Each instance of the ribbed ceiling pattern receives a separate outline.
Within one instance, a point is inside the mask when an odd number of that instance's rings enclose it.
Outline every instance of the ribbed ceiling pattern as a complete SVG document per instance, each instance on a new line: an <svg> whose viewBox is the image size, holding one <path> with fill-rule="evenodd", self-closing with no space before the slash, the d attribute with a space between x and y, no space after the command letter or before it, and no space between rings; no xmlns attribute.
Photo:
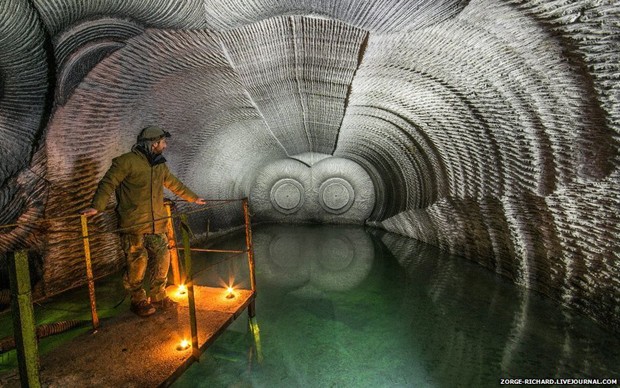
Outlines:
<svg viewBox="0 0 620 388"><path fill-rule="evenodd" d="M366 35L364 31L330 20L291 17L272 19L222 34L222 40L229 59L256 107L263 117L270 130L288 155L294 155L309 151L331 154L335 147L335 142L344 112L344 103L357 63L361 45Z"/></svg>
<svg viewBox="0 0 620 388"><path fill-rule="evenodd" d="M20 40L39 50L39 57L18 54L0 57L4 104L12 81L11 61L24 61L28 81L17 89L23 93L36 85L39 110L25 115L31 123L41 119L46 87L42 34L28 35L14 25L32 24L26 31L47 31L54 46L56 85L54 108L45 132L45 156L30 162L48 181L49 199L39 205L49 217L73 214L87 204L98 181L113 157L129 149L141 127L155 123L174 133L168 154L171 168L201 195L211 198L250 197L257 221L367 223L433 244L476 261L526 287L536 289L617 329L620 325L619 215L620 199L618 145L620 126L618 99L620 48L620 5L615 1L375 1L164 1L33 1L36 12L20 0L3 1L2 16L14 26L0 31L0 38L15 33L15 48ZM50 290L81 272L80 243L59 245L70 225L63 222L51 225L45 263L46 287ZM2 171L23 171L37 141L35 124L16 137L22 164L2 155ZM96 269L105 272L118 265L118 244L111 236L94 239ZM14 182L3 185L13 220L32 206L13 199L24 186ZM237 217L222 211L213 213L216 228L227 229L240 222ZM0 128L3 138L11 137L1 123L13 117L14 109L0 106ZM114 217L108 215L94 221L101 230L114 228ZM20 9L20 16L7 17L8 7Z"/></svg>
<svg viewBox="0 0 620 388"><path fill-rule="evenodd" d="M333 18L363 29L374 32L385 32L402 31L430 26L448 19L456 15L470 2L466 0L370 0L332 1L310 0L263 0L244 3L240 2L223 0L204 1L204 13L207 29L222 30L239 27L278 15L308 15Z"/></svg>
<svg viewBox="0 0 620 388"><path fill-rule="evenodd" d="M44 41L43 31L38 22L36 12L24 1L3 1L0 5L0 133L1 140L0 147L0 188L5 188L6 181L20 172L30 161L37 138L42 125L41 120L45 103L45 97L47 90L47 64L46 55L43 47ZM0 196L0 207L4 207L7 200L3 192Z"/></svg>
<svg viewBox="0 0 620 388"><path fill-rule="evenodd" d="M52 37L84 20L101 18L106 15L113 15L117 17L127 17L145 24L162 28L205 28L202 6L203 0L94 0L90 1L76 0L31 0L39 14L41 21Z"/></svg>

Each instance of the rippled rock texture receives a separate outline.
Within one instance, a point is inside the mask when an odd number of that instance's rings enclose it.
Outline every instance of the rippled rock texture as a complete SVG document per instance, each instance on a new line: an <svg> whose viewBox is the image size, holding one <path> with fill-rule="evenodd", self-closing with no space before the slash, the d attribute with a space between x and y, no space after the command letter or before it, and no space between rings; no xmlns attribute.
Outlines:
<svg viewBox="0 0 620 388"><path fill-rule="evenodd" d="M620 7L617 1L365 0L237 1L221 0L5 0L0 3L0 222L6 224L48 221L0 230L1 252L26 246L39 253L45 295L84 281L77 211L86 205L112 158L129 149L141 127L156 124L174 133L167 154L172 170L202 196L215 199L249 197L256 221L371 224L418 239L473 260L527 288L534 289L620 330L620 232L619 111ZM123 265L112 211L92 219L95 275L108 273ZM226 230L241 223L241 217L226 210L211 211L212 228Z"/></svg>

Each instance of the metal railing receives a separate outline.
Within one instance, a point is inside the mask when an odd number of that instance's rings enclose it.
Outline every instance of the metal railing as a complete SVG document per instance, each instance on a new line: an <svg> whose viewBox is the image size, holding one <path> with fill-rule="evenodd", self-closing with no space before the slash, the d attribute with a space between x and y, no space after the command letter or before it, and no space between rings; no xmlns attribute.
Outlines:
<svg viewBox="0 0 620 388"><path fill-rule="evenodd" d="M248 314L251 319L255 316L255 305L254 296L256 292L255 269L250 214L248 198L228 200L207 200L207 203L212 202L223 204L234 202L242 202L246 247L242 250L192 248L190 242L192 233L187 219L188 215L213 209L212 205L191 211L173 214L171 202L165 202L167 217L148 222L148 224L167 219L167 230L171 260L172 284L179 285L183 283L178 251L183 251L185 272L185 284L188 290L188 299L192 345L192 356L197 360L201 352L198 342L198 337L191 252L204 252L240 254L247 254L247 259L252 297L248 306ZM32 292L30 284L27 249L8 253L11 289L14 333L21 382L33 387L40 386L39 378L37 337L32 302ZM119 228L109 231L89 232L89 221L87 215L71 215L67 216L39 220L25 223L18 223L0 226L0 230L8 228L23 227L76 218L80 218L80 237L61 240L60 243L81 239L83 244L86 281L88 288L93 333L97 331L100 325L97 309L95 283L92 266L90 240L94 236L106 233L122 233L125 229ZM174 223L175 218L179 220L183 243L182 248L177 245Z"/></svg>

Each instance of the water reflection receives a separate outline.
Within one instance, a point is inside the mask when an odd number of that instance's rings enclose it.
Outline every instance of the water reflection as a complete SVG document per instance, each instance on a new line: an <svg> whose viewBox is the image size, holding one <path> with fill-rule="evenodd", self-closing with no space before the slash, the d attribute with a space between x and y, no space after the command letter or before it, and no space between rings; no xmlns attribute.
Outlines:
<svg viewBox="0 0 620 388"><path fill-rule="evenodd" d="M293 228L286 225L266 225L256 229L254 236L255 257L261 262L262 280L269 287L280 287L288 289L300 289L324 291L345 291L353 288L367 277L374 259L374 249L371 237L359 227L341 226L297 226Z"/></svg>
<svg viewBox="0 0 620 388"><path fill-rule="evenodd" d="M174 386L274 386L342 387L407 386L443 387L498 386L500 378L618 378L620 374L620 338L596 325L586 317L573 314L535 293L527 292L474 263L442 252L432 246L384 231L374 230L369 234L360 227L261 225L254 229L258 295L256 323L250 327L239 318L204 356L206 360L191 367ZM224 242L231 248L243 245L241 235ZM243 264L231 272L239 278ZM223 270L218 276L228 276Z"/></svg>
<svg viewBox="0 0 620 388"><path fill-rule="evenodd" d="M403 309L410 312L412 333L420 333L414 345L427 362L436 382L446 386L459 381L465 386L486 385L499 382L499 377L575 378L617 378L620 373L619 337L601 328L587 318L566 310L536 293L517 288L506 280L495 276L477 265L444 253L429 245L393 234L375 231L376 235L407 272L406 293L412 297L404 302Z"/></svg>

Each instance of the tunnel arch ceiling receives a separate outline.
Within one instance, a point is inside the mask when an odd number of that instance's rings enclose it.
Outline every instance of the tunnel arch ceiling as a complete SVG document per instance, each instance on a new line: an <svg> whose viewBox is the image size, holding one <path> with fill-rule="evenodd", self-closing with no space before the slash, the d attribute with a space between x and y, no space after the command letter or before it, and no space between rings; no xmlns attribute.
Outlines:
<svg viewBox="0 0 620 388"><path fill-rule="evenodd" d="M46 93L44 56L23 62L34 73L25 81L32 99L43 108L46 94L55 98L47 127L40 134L32 123L14 136L9 131L14 109L0 104L1 135L25 146L24 160L1 155L3 171L12 171L2 185L3 217L11 220L70 215L85 206L112 157L129 149L139 128L149 124L163 125L174 134L167 154L172 170L203 196L213 198L250 196L258 220L368 223L424 241L472 259L526 287L537 290L578 309L617 329L620 321L620 295L617 240L619 195L618 148L618 5L613 2L467 1L359 1L345 2L105 1L81 2L69 0L27 2L11 0L2 4L22 7L22 19L48 34L53 47L55 90ZM80 245L58 246L68 225L61 222L50 224L44 266L47 291L81 278ZM94 238L95 270L108 271L121 260L116 240ZM12 102L10 84L15 81L8 59L25 61L17 55L0 60L0 103ZM23 243L27 232L13 230L0 236L3 249ZM42 33L18 37L43 51ZM21 116L34 123L46 119L41 107ZM240 221L229 214L220 214L222 229ZM115 220L106 216L94 221L98 227L113 228Z"/></svg>

